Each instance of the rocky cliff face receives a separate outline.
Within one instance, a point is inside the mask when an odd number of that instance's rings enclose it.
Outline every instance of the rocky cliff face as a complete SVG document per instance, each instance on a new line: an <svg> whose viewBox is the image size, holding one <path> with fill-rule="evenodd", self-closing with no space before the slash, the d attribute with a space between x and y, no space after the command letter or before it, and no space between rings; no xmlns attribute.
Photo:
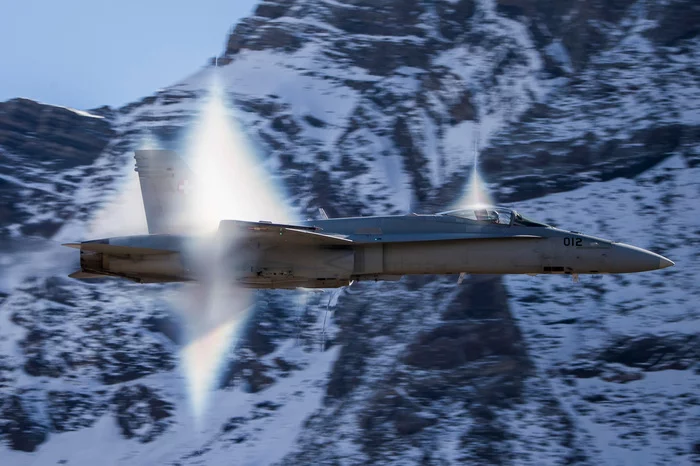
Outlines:
<svg viewBox="0 0 700 466"><path fill-rule="evenodd" d="M7 239L10 235L19 233L31 236L51 237L73 214L76 207L73 196L81 180L115 134L109 119L99 115L41 104L25 99L14 99L0 104L0 206L0 237Z"/></svg>
<svg viewBox="0 0 700 466"><path fill-rule="evenodd" d="M217 70L209 67L175 85L118 110L103 109L86 114L21 100L0 104L0 213L5 262L16 264L14 246L33 236L67 241L121 187L132 151L147 134L169 148L181 145L206 93L210 73L218 72L241 125L258 146L266 164L286 184L291 203L307 214L322 206L332 215L444 210L461 198L472 161L472 143L479 134L484 175L499 203L519 201L518 209L548 222L648 247L675 259L677 267L638 276L590 278L575 285L556 277L474 278L457 287L455 278L407 278L398 283L360 284L334 295L325 338L320 337L329 296L262 291L242 345L232 351L205 427L195 436L177 363L178 325L158 289L111 282L87 285L65 279L63 271L37 272L45 255L31 255L32 273L0 296L0 450L15 464L68 462L91 464L109 451L115 461L185 464L217 463L344 464L551 464L692 463L700 453L698 273L700 149L698 5L691 1L503 1L394 0L266 0L232 31Z"/></svg>

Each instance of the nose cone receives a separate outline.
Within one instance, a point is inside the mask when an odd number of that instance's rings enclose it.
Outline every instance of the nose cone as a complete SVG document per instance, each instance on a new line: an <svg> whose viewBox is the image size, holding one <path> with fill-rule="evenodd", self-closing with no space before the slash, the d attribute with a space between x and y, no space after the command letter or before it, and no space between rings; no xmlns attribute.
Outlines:
<svg viewBox="0 0 700 466"><path fill-rule="evenodd" d="M662 256L658 256L660 257L659 264L659 269L661 269L669 267L674 265L676 264L672 261Z"/></svg>
<svg viewBox="0 0 700 466"><path fill-rule="evenodd" d="M610 261L611 273L627 273L648 271L661 269L675 265L672 261L662 256L641 248L621 243L618 243L613 245L612 257L612 261Z"/></svg>

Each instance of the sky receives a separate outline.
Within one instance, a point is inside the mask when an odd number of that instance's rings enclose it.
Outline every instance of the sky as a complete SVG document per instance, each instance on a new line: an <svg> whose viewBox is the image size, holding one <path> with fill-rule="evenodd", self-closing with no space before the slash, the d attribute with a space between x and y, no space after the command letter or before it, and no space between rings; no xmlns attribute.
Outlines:
<svg viewBox="0 0 700 466"><path fill-rule="evenodd" d="M16 97L24 97L46 103L86 110L104 105L117 107L144 97L191 74L206 64L210 57L221 54L224 49L229 31L241 18L250 14L259 0L32 0L13 1L5 0L0 8L0 102Z"/></svg>

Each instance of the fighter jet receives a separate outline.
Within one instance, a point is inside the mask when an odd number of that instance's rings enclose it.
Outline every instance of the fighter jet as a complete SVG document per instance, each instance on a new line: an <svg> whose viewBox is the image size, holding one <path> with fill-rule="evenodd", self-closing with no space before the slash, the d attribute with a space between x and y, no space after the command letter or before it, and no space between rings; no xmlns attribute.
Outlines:
<svg viewBox="0 0 700 466"><path fill-rule="evenodd" d="M459 274L459 282L465 274L568 274L577 279L579 274L613 274L651 271L675 265L672 261L658 254L630 245L558 228L529 219L511 208L485 205L479 205L432 214L330 218L324 214L319 219L290 224L221 220L214 240L223 247L227 273L238 286L250 288L329 288L346 286L355 281L397 280L406 275L439 274ZM148 227L149 234L99 239L65 245L80 250L80 269L69 276L80 279L118 277L142 283L197 281L191 249L186 246L192 237L179 231L172 214L181 208L189 190L197 188L191 184L193 173L175 152L160 150L136 151L135 156Z"/></svg>

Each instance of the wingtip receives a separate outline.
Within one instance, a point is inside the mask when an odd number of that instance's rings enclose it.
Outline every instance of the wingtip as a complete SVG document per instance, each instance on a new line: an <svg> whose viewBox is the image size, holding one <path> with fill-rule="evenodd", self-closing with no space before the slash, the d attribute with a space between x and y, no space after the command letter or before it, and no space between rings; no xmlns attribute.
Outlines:
<svg viewBox="0 0 700 466"><path fill-rule="evenodd" d="M62 246L63 246L75 249L81 249L81 243L63 243Z"/></svg>

